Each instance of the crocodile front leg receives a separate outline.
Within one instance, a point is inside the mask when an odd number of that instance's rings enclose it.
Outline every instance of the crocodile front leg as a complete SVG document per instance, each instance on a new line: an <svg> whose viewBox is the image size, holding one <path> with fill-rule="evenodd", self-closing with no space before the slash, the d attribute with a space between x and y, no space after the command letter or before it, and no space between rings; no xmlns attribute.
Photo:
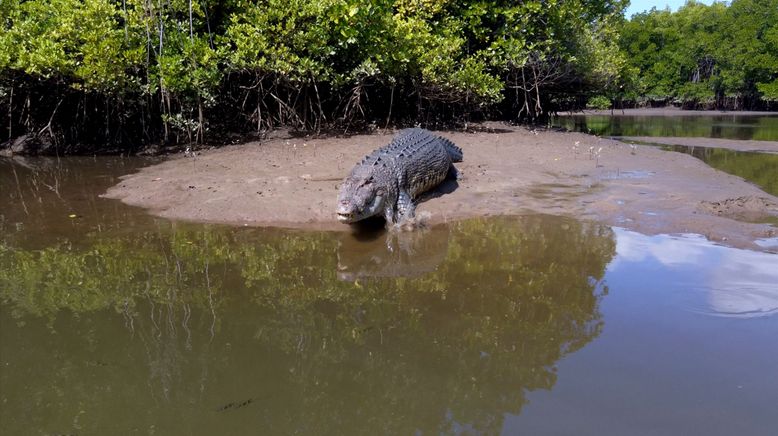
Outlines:
<svg viewBox="0 0 778 436"><path fill-rule="evenodd" d="M398 198L397 205L397 222L401 223L408 219L413 218L415 214L415 205L410 195L405 191L400 191Z"/></svg>
<svg viewBox="0 0 778 436"><path fill-rule="evenodd" d="M396 222L396 218L395 209L393 205L391 205L387 204L384 209L384 217L387 224L388 225L395 224Z"/></svg>

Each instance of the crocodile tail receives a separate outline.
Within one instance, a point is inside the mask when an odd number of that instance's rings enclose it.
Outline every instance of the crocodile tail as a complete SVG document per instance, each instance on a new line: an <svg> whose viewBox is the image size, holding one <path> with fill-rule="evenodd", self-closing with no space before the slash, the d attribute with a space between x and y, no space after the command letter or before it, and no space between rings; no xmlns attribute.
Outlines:
<svg viewBox="0 0 778 436"><path fill-rule="evenodd" d="M463 152L461 148L457 146L451 141L445 138L441 137L441 140L446 150L451 158L453 162L461 162L463 159Z"/></svg>

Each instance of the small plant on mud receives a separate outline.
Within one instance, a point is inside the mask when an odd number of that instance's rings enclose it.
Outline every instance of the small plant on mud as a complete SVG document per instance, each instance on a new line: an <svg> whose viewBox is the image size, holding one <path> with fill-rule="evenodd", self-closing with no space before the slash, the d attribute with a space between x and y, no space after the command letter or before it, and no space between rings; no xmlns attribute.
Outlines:
<svg viewBox="0 0 778 436"><path fill-rule="evenodd" d="M599 161L600 156L603 149L603 147L600 147L596 150L594 146L590 146L589 149L589 158L595 160L596 164L596 168L600 166Z"/></svg>

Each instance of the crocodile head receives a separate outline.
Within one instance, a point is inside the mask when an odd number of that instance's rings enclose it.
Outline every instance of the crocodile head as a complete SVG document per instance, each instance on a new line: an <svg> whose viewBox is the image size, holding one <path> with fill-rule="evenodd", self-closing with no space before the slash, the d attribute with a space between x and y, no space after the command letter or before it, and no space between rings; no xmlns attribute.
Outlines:
<svg viewBox="0 0 778 436"><path fill-rule="evenodd" d="M375 215L379 215L383 213L386 196L386 191L384 187L377 183L373 175L369 174L361 175L357 173L352 173L344 182L341 186L338 201L337 215L340 222L347 223L353 223Z"/></svg>

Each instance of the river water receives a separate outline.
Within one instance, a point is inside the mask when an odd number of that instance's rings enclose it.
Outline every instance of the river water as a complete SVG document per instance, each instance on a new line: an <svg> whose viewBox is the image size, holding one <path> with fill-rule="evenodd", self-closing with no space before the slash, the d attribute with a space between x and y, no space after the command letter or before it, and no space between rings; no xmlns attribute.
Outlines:
<svg viewBox="0 0 778 436"><path fill-rule="evenodd" d="M402 234L292 231L170 222L98 196L122 175L150 162L137 159L107 158L0 160L0 422L3 434L156 434L160 435L267 434L647 434L775 434L778 402L778 255L717 246L695 235L650 237L619 228L546 215L476 219Z"/></svg>
<svg viewBox="0 0 778 436"><path fill-rule="evenodd" d="M594 134L600 136L614 136L691 137L717 138L747 140L778 141L778 114L719 114L709 113L698 115L678 114L669 116L657 115L620 115L617 110L615 115L587 114L564 115L554 119L554 125L575 131Z"/></svg>

